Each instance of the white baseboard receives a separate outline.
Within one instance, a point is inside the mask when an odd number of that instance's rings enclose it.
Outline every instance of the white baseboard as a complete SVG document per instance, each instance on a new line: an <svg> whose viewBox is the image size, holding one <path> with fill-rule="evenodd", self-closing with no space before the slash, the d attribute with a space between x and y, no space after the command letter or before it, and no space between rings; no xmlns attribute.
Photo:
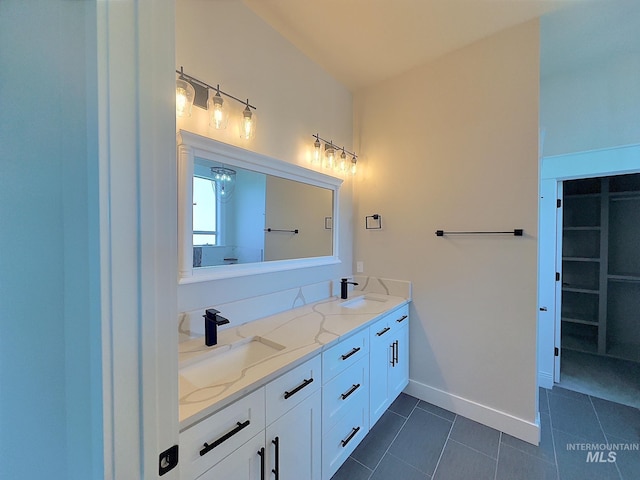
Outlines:
<svg viewBox="0 0 640 480"><path fill-rule="evenodd" d="M493 428L535 445L539 445L540 435L540 425L539 412L534 423L512 415L441 390L415 381L411 379L404 392L417 398Z"/></svg>
<svg viewBox="0 0 640 480"><path fill-rule="evenodd" d="M538 386L547 389L552 389L554 385L553 375L551 373L539 371L538 374Z"/></svg>

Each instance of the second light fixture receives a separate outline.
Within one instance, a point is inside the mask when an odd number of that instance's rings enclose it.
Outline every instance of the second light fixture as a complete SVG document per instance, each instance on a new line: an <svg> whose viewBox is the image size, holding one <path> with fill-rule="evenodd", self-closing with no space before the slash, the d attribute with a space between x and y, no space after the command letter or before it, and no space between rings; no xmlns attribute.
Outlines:
<svg viewBox="0 0 640 480"><path fill-rule="evenodd" d="M318 134L311 135L315 138L312 163L330 170L334 170L342 174L350 173L352 175L356 175L357 165L357 157L356 153L351 152L342 147L337 147L333 142L322 139ZM322 145L324 142L324 156L322 150ZM351 160L347 159L347 155L351 156ZM339 152L339 159L337 156Z"/></svg>

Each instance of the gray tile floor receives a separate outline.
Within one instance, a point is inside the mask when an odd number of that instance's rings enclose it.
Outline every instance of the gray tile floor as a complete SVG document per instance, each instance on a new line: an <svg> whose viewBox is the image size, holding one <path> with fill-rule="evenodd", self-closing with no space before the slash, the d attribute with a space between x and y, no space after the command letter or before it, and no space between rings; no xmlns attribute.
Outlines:
<svg viewBox="0 0 640 480"><path fill-rule="evenodd" d="M508 480L640 480L640 410L558 387L552 390L540 389L541 444L537 447L478 423L402 393L331 480ZM595 443L597 447L604 443L619 450L589 451L585 449Z"/></svg>

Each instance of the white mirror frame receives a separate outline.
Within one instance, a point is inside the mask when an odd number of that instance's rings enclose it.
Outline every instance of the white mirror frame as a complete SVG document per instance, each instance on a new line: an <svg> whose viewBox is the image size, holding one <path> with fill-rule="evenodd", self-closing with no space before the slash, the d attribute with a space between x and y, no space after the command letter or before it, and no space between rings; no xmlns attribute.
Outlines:
<svg viewBox="0 0 640 480"><path fill-rule="evenodd" d="M339 188L343 180L338 178L221 142L182 130L177 133L178 197L178 284L193 283L220 279L340 263L338 252L339 226ZM194 160L196 157L224 163L249 170L297 181L331 190L333 194L333 255L308 258L193 268L193 228L192 221Z"/></svg>

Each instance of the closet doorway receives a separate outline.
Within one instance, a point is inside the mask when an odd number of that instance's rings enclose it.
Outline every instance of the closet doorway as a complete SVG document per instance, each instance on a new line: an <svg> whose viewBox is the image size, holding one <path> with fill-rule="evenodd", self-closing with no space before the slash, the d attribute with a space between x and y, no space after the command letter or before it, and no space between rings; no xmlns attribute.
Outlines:
<svg viewBox="0 0 640 480"><path fill-rule="evenodd" d="M561 252L560 323L561 373L559 377L559 386L640 408L640 173L567 180L558 185L562 196L558 211L557 248Z"/></svg>
<svg viewBox="0 0 640 480"><path fill-rule="evenodd" d="M559 384L576 390L587 387L572 382L579 377L596 373L607 362L616 365L598 377L607 379L591 383L592 393L599 396L612 385L619 371L637 372L640 365L637 355L640 348L640 284L637 280L640 261L640 238L636 229L640 223L640 144L635 144L596 150L541 157L540 181L538 247L538 385L547 389ZM633 239L619 233L619 223L629 227ZM579 204L597 204L595 211L580 210ZM564 212L567 217L566 249L563 253L564 228ZM602 206L607 208L606 217L602 216ZM640 378L636 378L636 388L640 388ZM563 187L568 190L565 203ZM606 230L604 242L599 241ZM607 317L601 323L601 313Z"/></svg>

